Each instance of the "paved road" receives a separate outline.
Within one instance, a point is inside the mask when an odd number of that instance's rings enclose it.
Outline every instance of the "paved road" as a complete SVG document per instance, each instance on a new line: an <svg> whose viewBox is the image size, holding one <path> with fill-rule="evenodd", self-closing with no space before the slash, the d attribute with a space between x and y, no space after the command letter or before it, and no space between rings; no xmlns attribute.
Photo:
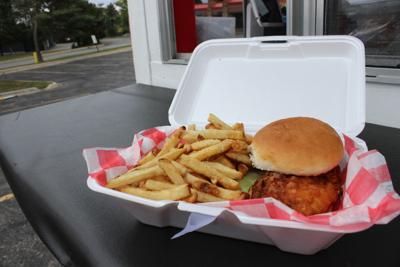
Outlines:
<svg viewBox="0 0 400 267"><path fill-rule="evenodd" d="M2 75L0 79L27 80L41 80L54 81L59 83L59 88L48 90L35 94L22 96L0 102L0 115L3 114L58 101L69 98L95 93L100 91L109 90L135 83L132 54L130 51L99 57L80 60L64 64L43 68Z"/></svg>
<svg viewBox="0 0 400 267"><path fill-rule="evenodd" d="M63 100L84 95L112 89L132 84L135 82L134 77L134 71L131 51L94 58L81 60L55 66L9 74L0 76L0 79L50 80L61 84L58 88L3 101L0 101L0 114L18 111L27 108ZM28 222L20 209L15 199L0 201L0 266L45 266L52 267L60 265L40 240ZM11 191L0 168L0 198L11 193Z"/></svg>
<svg viewBox="0 0 400 267"><path fill-rule="evenodd" d="M15 199L0 202L0 266L43 266L52 267L61 266L58 262L48 250L36 234L21 211ZM0 170L0 197L11 192L5 181L1 169Z"/></svg>
<svg viewBox="0 0 400 267"><path fill-rule="evenodd" d="M48 60L67 57L71 56L82 55L89 53L96 52L96 46L92 46L90 47L74 49L69 49L55 52L49 51L49 53L44 52L43 57L45 61ZM118 37L116 38L108 38L102 39L102 45L98 47L100 51L106 50L123 46L130 45L131 43L130 37ZM35 64L32 56L27 58L21 58L13 60L1 61L0 64L0 69L13 67L31 64Z"/></svg>

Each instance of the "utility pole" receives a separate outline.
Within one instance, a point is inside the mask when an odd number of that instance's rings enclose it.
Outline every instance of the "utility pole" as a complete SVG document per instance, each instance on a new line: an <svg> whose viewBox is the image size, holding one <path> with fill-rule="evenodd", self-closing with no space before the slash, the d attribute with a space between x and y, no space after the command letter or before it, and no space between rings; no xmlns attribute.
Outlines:
<svg viewBox="0 0 400 267"><path fill-rule="evenodd" d="M37 12L37 8L35 5L33 12L32 20L33 36L34 48L35 50L34 55L35 63L39 63L43 62L43 58L41 52L38 39L38 25Z"/></svg>

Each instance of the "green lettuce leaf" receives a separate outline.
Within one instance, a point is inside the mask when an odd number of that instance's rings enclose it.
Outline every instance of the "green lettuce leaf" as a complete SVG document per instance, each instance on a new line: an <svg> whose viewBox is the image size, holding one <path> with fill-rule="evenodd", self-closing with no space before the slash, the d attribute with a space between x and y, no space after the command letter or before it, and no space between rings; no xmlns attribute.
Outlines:
<svg viewBox="0 0 400 267"><path fill-rule="evenodd" d="M248 193L251 186L255 183L257 179L263 175L263 173L262 171L254 170L255 169L251 170L240 180L239 184L242 191Z"/></svg>

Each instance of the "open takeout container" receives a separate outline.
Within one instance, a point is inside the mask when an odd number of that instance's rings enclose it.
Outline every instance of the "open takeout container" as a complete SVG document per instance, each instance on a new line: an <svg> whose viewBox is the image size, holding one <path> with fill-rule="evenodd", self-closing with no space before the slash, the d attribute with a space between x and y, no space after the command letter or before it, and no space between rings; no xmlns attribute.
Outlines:
<svg viewBox="0 0 400 267"><path fill-rule="evenodd" d="M247 133L253 133L266 124L275 120L288 117L301 116L315 117L330 124L339 132L350 136L362 147L367 148L362 140L355 138L364 128L365 120L365 75L364 46L358 39L347 36L333 36L301 37L286 36L282 37L266 37L246 39L229 39L208 41L199 45L193 53L169 110L169 120L172 126L194 124L204 126L209 113L214 113L229 123L244 122ZM239 239L274 245L285 251L311 255L327 247L344 234L353 231L334 228L323 225L311 225L298 222L254 217L220 208L182 202L166 201L155 201L130 195L106 188L89 178L88 185L92 190L128 201L121 201L137 219L144 223L160 227L167 226L184 227L191 213L213 216L218 216L216 220L198 231Z"/></svg>

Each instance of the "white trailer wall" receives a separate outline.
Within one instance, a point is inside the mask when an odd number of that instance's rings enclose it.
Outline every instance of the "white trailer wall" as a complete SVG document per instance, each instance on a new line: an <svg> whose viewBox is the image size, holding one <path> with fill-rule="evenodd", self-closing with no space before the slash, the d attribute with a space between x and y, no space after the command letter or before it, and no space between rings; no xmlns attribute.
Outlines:
<svg viewBox="0 0 400 267"><path fill-rule="evenodd" d="M187 65L173 64L166 64L162 62L161 50L160 27L158 5L158 0L128 0L129 11L135 71L135 75L137 83L176 89ZM393 127L400 128L400 85L377 83L371 83L367 82L366 103L367 107L366 114L366 120L371 123Z"/></svg>

